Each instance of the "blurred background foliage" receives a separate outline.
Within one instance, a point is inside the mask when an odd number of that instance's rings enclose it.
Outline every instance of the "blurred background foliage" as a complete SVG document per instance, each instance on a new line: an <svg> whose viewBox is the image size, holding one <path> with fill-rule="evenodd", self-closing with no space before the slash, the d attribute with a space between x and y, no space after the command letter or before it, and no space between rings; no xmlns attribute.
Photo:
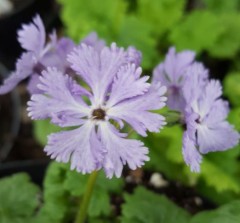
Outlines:
<svg viewBox="0 0 240 223"><path fill-rule="evenodd" d="M133 45L143 52L143 67L150 70L164 57L165 53L169 46L175 45L178 50L189 49L195 50L198 54L199 58L204 57L206 53L211 59L228 60L236 61L239 55L240 41L240 16L239 12L240 4L239 0L172 0L117 0L113 1L109 0L105 0L98 4L93 0L86 1L82 0L58 0L62 5L61 16L66 28L66 33L77 42L91 31L96 31L100 37L106 39L108 43L113 41L123 46Z"/></svg>

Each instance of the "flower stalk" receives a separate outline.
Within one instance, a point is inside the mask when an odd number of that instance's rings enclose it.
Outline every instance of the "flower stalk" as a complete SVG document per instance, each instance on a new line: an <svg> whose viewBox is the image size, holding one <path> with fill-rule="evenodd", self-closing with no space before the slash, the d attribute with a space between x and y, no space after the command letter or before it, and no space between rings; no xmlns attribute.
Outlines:
<svg viewBox="0 0 240 223"><path fill-rule="evenodd" d="M76 216L75 223L84 223L86 218L89 205L93 192L96 181L98 175L98 171L93 171L90 175L88 180L86 190L83 196L83 198L81 202L80 201L80 206Z"/></svg>

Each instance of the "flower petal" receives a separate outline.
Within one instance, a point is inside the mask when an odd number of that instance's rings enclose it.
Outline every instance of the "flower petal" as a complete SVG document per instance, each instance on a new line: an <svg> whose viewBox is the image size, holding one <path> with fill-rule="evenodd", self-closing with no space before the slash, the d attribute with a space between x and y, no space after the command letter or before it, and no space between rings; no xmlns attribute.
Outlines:
<svg viewBox="0 0 240 223"><path fill-rule="evenodd" d="M204 118L203 123L210 125L218 123L226 119L228 115L229 111L229 107L228 102L221 99L219 99L214 102L214 104L213 102L211 108L207 116Z"/></svg>
<svg viewBox="0 0 240 223"><path fill-rule="evenodd" d="M214 103L222 94L222 88L220 82L217 80L211 80L206 84L205 89L201 94L202 94L201 100L200 98L198 101L198 107L194 107L194 111L200 114L201 117L204 117L209 114L210 111Z"/></svg>
<svg viewBox="0 0 240 223"><path fill-rule="evenodd" d="M9 92L13 89L15 88L15 87L22 79L18 74L14 72L15 73L11 73L9 77L5 79L2 86L0 86L0 94L5 94Z"/></svg>
<svg viewBox="0 0 240 223"><path fill-rule="evenodd" d="M203 94L203 90L208 82L208 71L201 63L195 62L190 66L188 67L186 76L182 89L185 101L186 101L187 106L192 106L195 112L199 111L198 110L198 100L202 95Z"/></svg>
<svg viewBox="0 0 240 223"><path fill-rule="evenodd" d="M170 86L167 91L167 101L166 103L168 107L172 110L181 111L181 112L184 111L186 104L181 87L175 86Z"/></svg>
<svg viewBox="0 0 240 223"><path fill-rule="evenodd" d="M87 106L79 96L74 94L73 90L75 89L76 82L74 82L70 76L64 75L55 68L48 68L46 72L45 70L40 78L41 83L38 85L39 89L43 91L46 94L36 94L31 97L31 101L28 102L28 106L29 115L34 119L39 119L52 118L53 123L57 124L61 126L63 125L67 126L67 123L63 123L61 122L55 123L54 120L58 120L55 116L59 116L59 121L63 117L65 118L61 121L68 120L67 116L76 118L76 123L78 123L81 118L89 114L90 110Z"/></svg>
<svg viewBox="0 0 240 223"><path fill-rule="evenodd" d="M175 47L171 47L168 52L165 61L157 66L154 70L153 75L154 73L154 78L152 79L160 81L167 86L171 85L172 84L179 84L189 65L193 62L195 57L195 53L192 51L187 50L179 53L176 53Z"/></svg>
<svg viewBox="0 0 240 223"><path fill-rule="evenodd" d="M147 92L149 87L150 87L150 84L145 81L147 81L149 77L145 76L141 78L139 78L142 72L142 68L136 68L135 64L129 64L121 67L114 79L111 90L111 93L108 100L107 105L109 107L111 107L116 104L122 101L122 100L131 98L135 96L142 95Z"/></svg>
<svg viewBox="0 0 240 223"><path fill-rule="evenodd" d="M71 161L71 169L75 169L79 172L84 173L89 173L100 168L105 152L96 134L95 130L95 126L92 122L87 122L82 126L74 130L66 131L61 132L52 134L48 137L48 143L44 150L47 154L51 156L52 159L56 159L58 162L62 162L66 163Z"/></svg>
<svg viewBox="0 0 240 223"><path fill-rule="evenodd" d="M95 99L96 106L102 104L105 98L108 89L114 77L121 66L127 63L126 56L126 52L124 52L123 48L119 48L113 43L110 48L105 46L100 53L92 47L82 44L77 48L75 48L73 52L68 56L68 60L71 64L72 69L76 71L86 82L91 88Z"/></svg>
<svg viewBox="0 0 240 223"><path fill-rule="evenodd" d="M164 63L165 72L174 83L178 83L179 80L182 75L184 75L184 72L186 72L186 68L194 61L195 56L195 52L188 50L187 50L177 53L174 47L171 47L169 50Z"/></svg>
<svg viewBox="0 0 240 223"><path fill-rule="evenodd" d="M71 39L63 37L58 40L55 32L54 32L49 36L51 37L51 41L47 46L45 49L45 52L43 56L40 60L40 63L44 65L46 67L50 66L53 67L57 67L59 71L60 70L64 72L68 71L69 68L70 70L70 65L68 61L66 59L68 54L72 51L75 46L74 42Z"/></svg>
<svg viewBox="0 0 240 223"><path fill-rule="evenodd" d="M16 87L16 85L26 78L32 74L33 70L34 63L33 60L32 53L23 53L19 59L17 60L16 67L16 71L11 74L10 75L7 79L5 79L2 86L0 86L0 94L5 94L9 92L14 88Z"/></svg>
<svg viewBox="0 0 240 223"><path fill-rule="evenodd" d="M149 160L148 153L148 149L144 146L142 142L137 140L131 139L124 139L122 134L117 131L109 122L103 122L99 124L101 140L103 144L107 151L103 163L103 167L105 171L108 178L112 178L113 176L120 177L123 169L123 165L128 164L129 168L134 170L135 169L142 166L144 162Z"/></svg>
<svg viewBox="0 0 240 223"><path fill-rule="evenodd" d="M233 126L232 126L226 121L222 121L222 122L211 125L198 125L197 130L197 142L199 147L199 151L204 154L209 152L216 151L223 151L233 147L237 145L239 141L239 133L234 130Z"/></svg>
<svg viewBox="0 0 240 223"><path fill-rule="evenodd" d="M166 97L162 96L166 93L166 87L160 85L160 83L154 83L148 91L148 92L143 95L135 97L131 99L125 100L118 104L112 107L108 111L108 116L114 119L116 118L119 119L119 118L124 120L128 123L141 135L146 136L146 130L153 132L158 132L161 127L166 124L164 117L160 115L155 113L149 112L149 110L154 110L159 109L165 106Z"/></svg>
<svg viewBox="0 0 240 223"><path fill-rule="evenodd" d="M28 51L33 52L37 55L40 55L44 47L46 39L46 35L44 26L42 21L39 15L37 15L33 18L33 22L29 24L23 24L21 29L18 32L18 40L21 45L24 49Z"/></svg>
<svg viewBox="0 0 240 223"><path fill-rule="evenodd" d="M182 151L185 162L190 168L192 172L200 172L200 164L202 160L202 157L198 151L193 140L190 139L187 132L185 132L183 136L183 147Z"/></svg>
<svg viewBox="0 0 240 223"><path fill-rule="evenodd" d="M32 74L29 80L27 87L27 89L30 94L30 95L35 94L41 94L42 92L37 86L40 82L39 77L41 77L37 74Z"/></svg>

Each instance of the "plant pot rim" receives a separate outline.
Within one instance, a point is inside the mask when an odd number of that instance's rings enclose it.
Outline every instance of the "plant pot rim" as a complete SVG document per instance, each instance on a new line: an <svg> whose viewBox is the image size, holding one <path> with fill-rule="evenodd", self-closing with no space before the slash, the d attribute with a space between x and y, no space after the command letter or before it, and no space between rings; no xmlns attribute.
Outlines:
<svg viewBox="0 0 240 223"><path fill-rule="evenodd" d="M19 133L20 125L20 113L21 101L18 93L16 89L14 89L10 92L11 108L13 117L11 121L9 130L7 130L11 135L11 137L3 142L3 143L0 147L0 162L4 160L8 155L11 150L13 145L13 141L18 134ZM0 77L1 79L5 79L10 72L0 61Z"/></svg>

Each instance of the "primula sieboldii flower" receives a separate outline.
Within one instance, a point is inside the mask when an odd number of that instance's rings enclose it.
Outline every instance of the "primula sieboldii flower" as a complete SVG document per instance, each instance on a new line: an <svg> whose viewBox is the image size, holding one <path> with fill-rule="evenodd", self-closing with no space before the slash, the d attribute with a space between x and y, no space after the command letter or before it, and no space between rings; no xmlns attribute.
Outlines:
<svg viewBox="0 0 240 223"><path fill-rule="evenodd" d="M163 95L166 93L166 88L157 83L150 85L147 81L149 77L147 76L140 77L142 70L133 62L139 60L139 58L134 59L135 52L129 56L129 50L125 51L114 44L109 47L105 47L100 51L90 46L81 43L68 57L71 67L77 74L76 76L85 81L89 88L84 92L82 87L68 75L64 74L56 68L48 68L40 78L39 89L45 93L32 95L31 100L28 104L29 115L34 119L43 119L50 118L51 122L62 127L70 127L73 129L52 134L48 137L48 143L45 149L48 155L60 162L71 162L71 169L76 169L78 172L87 173L103 168L110 179L113 175L120 177L124 165L127 164L132 170L143 165L145 161L149 160L148 155L148 150L141 141L133 139L127 139L127 134L123 132L123 128L127 123L137 132L142 136L146 136L146 131L158 132L165 123L164 117L149 111L162 108L165 104L166 99ZM116 126L122 129L121 133Z"/></svg>
<svg viewBox="0 0 240 223"><path fill-rule="evenodd" d="M196 172L200 172L200 164L202 160L202 155L212 151L223 151L233 147L239 143L239 134L234 129L226 120L229 110L227 102L221 99L222 91L220 82L215 80L209 80L208 70L200 63L194 61L195 53L191 51L185 51L178 53L175 52L175 48L170 48L164 62L157 66L154 71L153 81L159 80L165 85L167 86L167 94L168 98L167 105L170 109L179 111L182 118L181 122L186 128L183 138L183 154L186 164L189 165L192 171Z"/></svg>
<svg viewBox="0 0 240 223"><path fill-rule="evenodd" d="M187 77L183 87L183 94L186 101L186 105L184 114L185 118L184 119L186 126L186 130L183 137L183 154L186 164L189 165L192 171L196 172L200 172L200 165L202 158L202 154L215 151L224 151L237 145L239 141L239 134L234 129L226 120L229 110L228 103L220 98L222 94L222 88L220 82L216 80L208 80L206 70L200 65L196 63L189 68Z"/></svg>
<svg viewBox="0 0 240 223"><path fill-rule="evenodd" d="M40 92L40 90L36 87L39 82L39 76L41 72L49 66L53 66L58 67L58 69L64 72L66 71L69 73L70 66L66 59L67 54L76 46L71 39L63 37L58 40L55 31L50 34L49 37L50 41L48 43L46 39L46 34L45 30L44 25L39 15L36 15L31 23L27 24L23 24L22 27L18 32L18 40L21 46L25 51L16 62L16 69L4 82L2 86L0 86L0 94L4 94L9 92L20 82L24 79L30 77L28 85L28 90L31 94ZM98 40L96 33L92 33L84 39L85 42L89 42L89 45L99 48L103 48L105 44L103 40Z"/></svg>
<svg viewBox="0 0 240 223"><path fill-rule="evenodd" d="M153 72L153 81L161 81L161 83L167 87L167 95L168 99L167 101L167 105L170 109L180 111L184 111L184 108L186 104L183 96L182 89L184 82L186 78L186 72L190 65L194 62L195 54L193 51L186 50L181 52L177 53L174 47L171 47L168 52L166 56L166 59L155 68Z"/></svg>
<svg viewBox="0 0 240 223"><path fill-rule="evenodd" d="M71 39L63 38L58 41L54 31L50 36L50 42L46 44L46 34L44 26L42 21L39 15L37 15L33 18L33 22L29 24L23 24L21 29L18 32L18 40L21 46L25 51L16 62L16 70L5 80L3 84L0 88L0 94L5 94L12 90L19 82L28 77L31 77L29 82L28 89L31 93L38 92L36 85L38 82L39 75L44 68L50 65L55 66L61 67L61 69L65 69L66 62L64 61L67 53L74 48L74 44Z"/></svg>

